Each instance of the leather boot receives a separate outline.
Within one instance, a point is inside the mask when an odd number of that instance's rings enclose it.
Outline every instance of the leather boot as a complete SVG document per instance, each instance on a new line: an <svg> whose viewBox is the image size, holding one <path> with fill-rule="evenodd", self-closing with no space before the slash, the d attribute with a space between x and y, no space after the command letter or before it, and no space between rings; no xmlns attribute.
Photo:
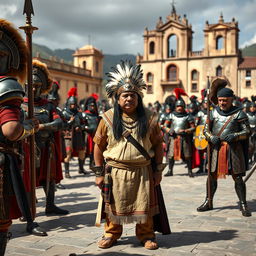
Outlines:
<svg viewBox="0 0 256 256"><path fill-rule="evenodd" d="M87 173L84 169L84 160L80 159L78 159L79 169L79 174L87 174Z"/></svg>
<svg viewBox="0 0 256 256"><path fill-rule="evenodd" d="M168 164L169 169L168 169L167 173L164 174L165 177L169 176L173 176L173 172L174 162L174 158L170 158Z"/></svg>
<svg viewBox="0 0 256 256"><path fill-rule="evenodd" d="M64 162L65 172L65 178L73 178L70 176L69 169L69 162Z"/></svg>
<svg viewBox="0 0 256 256"><path fill-rule="evenodd" d="M194 177L194 175L192 171L192 159L189 159L185 162L187 162L188 174L189 177L192 178Z"/></svg>
<svg viewBox="0 0 256 256"><path fill-rule="evenodd" d="M207 177L206 188L206 198L203 204L197 208L197 211L200 212L211 210L213 209L213 198L215 193L217 189L217 180L216 180L211 177L210 180L211 191L211 195L209 197L208 192L208 179Z"/></svg>
<svg viewBox="0 0 256 256"><path fill-rule="evenodd" d="M94 157L93 154L90 154L89 157L89 166L90 168L95 165L94 161Z"/></svg>
<svg viewBox="0 0 256 256"><path fill-rule="evenodd" d="M8 237L8 232L0 232L0 255L3 256L4 256L6 248Z"/></svg>
<svg viewBox="0 0 256 256"><path fill-rule="evenodd" d="M69 211L62 209L58 207L54 204L55 194L55 182L53 181L51 181L49 185L49 188L48 195L46 195L46 204L45 213L46 215L50 214L65 215L69 213ZM46 186L43 187L45 192L46 194Z"/></svg>
<svg viewBox="0 0 256 256"><path fill-rule="evenodd" d="M252 216L251 215L251 213L249 209L248 208L246 200L246 186L242 178L242 177L239 176L235 178L235 188L238 198L239 198L240 210L241 211L243 216L248 217Z"/></svg>
<svg viewBox="0 0 256 256"><path fill-rule="evenodd" d="M31 221L33 222L28 222L27 225L27 229L26 227L27 232L33 235L38 236L47 236L47 235L46 231L42 228L41 228L37 222L35 222Z"/></svg>

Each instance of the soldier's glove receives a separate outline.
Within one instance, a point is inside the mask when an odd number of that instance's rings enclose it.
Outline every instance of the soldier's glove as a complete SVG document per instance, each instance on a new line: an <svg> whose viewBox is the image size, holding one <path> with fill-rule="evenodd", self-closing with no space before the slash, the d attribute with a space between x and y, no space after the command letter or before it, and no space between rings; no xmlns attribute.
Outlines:
<svg viewBox="0 0 256 256"><path fill-rule="evenodd" d="M210 142L214 145L216 145L220 144L220 138L217 136L212 135L210 138Z"/></svg>
<svg viewBox="0 0 256 256"><path fill-rule="evenodd" d="M229 134L225 135L222 139L222 140L228 142L226 143L230 143L233 142L236 138L237 136L234 134Z"/></svg>

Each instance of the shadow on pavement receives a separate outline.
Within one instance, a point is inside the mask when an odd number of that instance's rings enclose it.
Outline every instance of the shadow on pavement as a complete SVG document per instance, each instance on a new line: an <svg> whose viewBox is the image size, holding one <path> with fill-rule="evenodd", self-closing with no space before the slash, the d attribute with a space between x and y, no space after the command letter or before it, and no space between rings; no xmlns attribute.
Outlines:
<svg viewBox="0 0 256 256"><path fill-rule="evenodd" d="M239 203L238 201L236 206L234 202L234 205L230 206L216 207L212 208L215 210L218 210L216 209L220 210L231 209L235 209L239 210ZM247 201L247 204L251 212L256 212L256 200L249 200L251 201Z"/></svg>

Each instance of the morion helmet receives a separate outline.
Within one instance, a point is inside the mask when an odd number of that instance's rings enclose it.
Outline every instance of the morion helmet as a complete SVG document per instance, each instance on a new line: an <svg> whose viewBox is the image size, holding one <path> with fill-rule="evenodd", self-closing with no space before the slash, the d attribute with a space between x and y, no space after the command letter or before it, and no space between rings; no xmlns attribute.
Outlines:
<svg viewBox="0 0 256 256"><path fill-rule="evenodd" d="M181 96L181 95L188 96L186 92L181 88L176 88L175 87L174 92L176 98L175 107L180 106L182 106L185 110L186 106L185 102Z"/></svg>
<svg viewBox="0 0 256 256"><path fill-rule="evenodd" d="M33 60L32 67L33 65L33 72L32 70L33 78L33 86L39 86L41 87L40 94L46 94L51 90L52 82L53 82L51 78L50 79L50 74L49 72L46 64L41 62L37 60Z"/></svg>
<svg viewBox="0 0 256 256"><path fill-rule="evenodd" d="M108 82L105 87L107 94L108 97L111 98L119 95L124 92L131 91L138 93L141 97L143 96L142 89L146 89L146 85L143 79L143 73L141 69L141 65L133 65L131 62L123 61L122 60L121 64L117 64L117 65L114 69L112 66L112 72L107 73L109 79Z"/></svg>

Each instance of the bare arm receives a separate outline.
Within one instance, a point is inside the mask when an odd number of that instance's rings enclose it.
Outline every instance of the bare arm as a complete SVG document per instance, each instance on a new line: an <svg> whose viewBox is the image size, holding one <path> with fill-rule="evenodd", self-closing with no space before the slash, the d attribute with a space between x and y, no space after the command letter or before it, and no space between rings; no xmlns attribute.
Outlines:
<svg viewBox="0 0 256 256"><path fill-rule="evenodd" d="M16 121L11 121L4 123L2 126L2 130L3 134L8 140L12 141L16 141L22 134L24 129L20 122Z"/></svg>

